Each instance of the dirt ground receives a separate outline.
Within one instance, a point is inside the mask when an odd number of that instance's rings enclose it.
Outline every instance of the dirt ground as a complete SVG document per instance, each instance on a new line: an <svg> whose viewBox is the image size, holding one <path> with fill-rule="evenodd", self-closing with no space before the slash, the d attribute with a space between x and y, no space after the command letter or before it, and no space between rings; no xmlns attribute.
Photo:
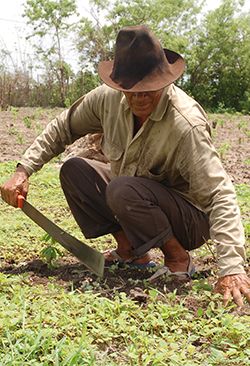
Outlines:
<svg viewBox="0 0 250 366"><path fill-rule="evenodd" d="M140 270L132 268L112 266L111 268L106 268L104 277L100 282L95 276L90 274L82 264L69 255L62 259L58 268L50 269L41 260L37 259L20 266L14 263L5 263L0 271L7 274L30 273L29 279L30 283L47 283L49 278L54 278L57 282L70 289L74 288L80 291L87 289L93 289L105 296L111 297L118 291L126 292L131 298L142 303L147 302L147 297L145 279L151 276L150 270ZM234 183L250 183L250 178L249 159L250 161L249 140L250 116L211 115L210 119L214 143L222 159L225 168ZM46 110L27 108L0 112L0 134L1 138L0 151L0 162L18 160L25 150L51 119L60 113L61 109ZM179 293L187 292L190 287L190 283L186 281L169 281L159 279L154 286L160 291L166 292L178 288ZM211 254L201 260L195 259L195 264L198 270L197 278L205 278L212 282L211 270L214 260ZM196 306L189 298L191 302L188 307ZM157 260L158 254L154 254Z"/></svg>
<svg viewBox="0 0 250 366"><path fill-rule="evenodd" d="M246 161L250 159L249 139L250 121L250 115L246 116L236 115L212 115L209 119L211 124L214 143L222 159L225 168L234 183L250 183L250 176L249 161L246 165ZM0 151L0 162L14 160L18 160L29 145L33 142L35 138L52 119L60 113L62 109L19 108L0 112L0 134L1 138Z"/></svg>

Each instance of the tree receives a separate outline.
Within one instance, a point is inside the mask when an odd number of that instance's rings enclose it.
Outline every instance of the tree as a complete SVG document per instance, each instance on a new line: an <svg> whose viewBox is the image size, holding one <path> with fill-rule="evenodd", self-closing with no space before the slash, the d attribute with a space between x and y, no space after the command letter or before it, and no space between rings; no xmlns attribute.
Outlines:
<svg viewBox="0 0 250 366"><path fill-rule="evenodd" d="M203 104L213 109L222 106L239 110L246 109L250 110L250 101L248 100L250 93L250 13L239 13L244 2L233 0L224 0L219 8L213 11L209 12L197 34L193 46L187 56L187 64L188 64L186 88L191 92L191 94Z"/></svg>
<svg viewBox="0 0 250 366"><path fill-rule="evenodd" d="M59 85L60 101L63 107L65 104L66 93L69 77L72 72L69 65L65 62L62 47L62 41L65 41L73 24L69 22L71 16L77 14L76 9L76 0L27 0L24 9L24 16L28 19L28 23L33 27L33 32L29 37L33 37L40 42L35 44L36 52L40 59L48 66L48 64Z"/></svg>
<svg viewBox="0 0 250 366"><path fill-rule="evenodd" d="M86 17L82 19L79 25L77 46L82 55L82 63L86 66L92 65L96 66L99 61L112 57L114 44L117 33L124 26L129 25L146 24L154 31L161 41L163 45L183 53L188 43L188 35L195 26L197 14L201 8L202 1L198 0L173 0L169 1L163 0L128 0L124 1L118 0L113 1L109 0L90 0L92 20Z"/></svg>

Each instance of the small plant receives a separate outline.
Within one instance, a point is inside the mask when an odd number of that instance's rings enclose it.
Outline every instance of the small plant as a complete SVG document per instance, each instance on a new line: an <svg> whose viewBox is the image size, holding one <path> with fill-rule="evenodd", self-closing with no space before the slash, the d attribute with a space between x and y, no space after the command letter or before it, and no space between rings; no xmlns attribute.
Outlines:
<svg viewBox="0 0 250 366"><path fill-rule="evenodd" d="M14 126L11 126L8 131L8 134L11 135L17 135L18 133L17 127L16 129Z"/></svg>
<svg viewBox="0 0 250 366"><path fill-rule="evenodd" d="M24 125L28 128L31 128L32 124L31 118L29 116L25 116L23 119L23 121Z"/></svg>
<svg viewBox="0 0 250 366"><path fill-rule="evenodd" d="M51 269L56 268L56 263L58 259L58 258L62 256L62 254L59 249L55 247L56 241L56 240L47 233L41 238L47 243L46 247L41 250L40 255L44 262L47 263L49 269L50 268Z"/></svg>
<svg viewBox="0 0 250 366"><path fill-rule="evenodd" d="M248 123L247 125L247 121L243 120L241 120L237 125L237 126L239 130L243 130L247 129Z"/></svg>
<svg viewBox="0 0 250 366"><path fill-rule="evenodd" d="M248 122L245 120L241 120L237 125L238 129L242 131L243 132L245 136L249 138L250 136L250 130L248 126Z"/></svg>
<svg viewBox="0 0 250 366"><path fill-rule="evenodd" d="M13 126L9 128L8 133L9 135L13 135L16 136L17 143L21 145L24 143L24 138L17 128L16 128Z"/></svg>
<svg viewBox="0 0 250 366"><path fill-rule="evenodd" d="M16 119L19 109L15 107L13 107L11 106L10 110L12 114L12 115L14 118L15 119Z"/></svg>
<svg viewBox="0 0 250 366"><path fill-rule="evenodd" d="M218 149L218 152L221 160L223 160L225 158L226 154L230 148L230 144L227 142L223 143L222 143Z"/></svg>
<svg viewBox="0 0 250 366"><path fill-rule="evenodd" d="M42 115L43 111L44 110L40 107L39 107L35 109L34 116L35 121L36 119L40 119Z"/></svg>
<svg viewBox="0 0 250 366"><path fill-rule="evenodd" d="M225 123L225 120L221 119L223 118L218 118L216 121L217 125L221 127L222 129Z"/></svg>
<svg viewBox="0 0 250 366"><path fill-rule="evenodd" d="M246 165L250 165L250 159L246 159L246 161L245 159L243 163Z"/></svg>

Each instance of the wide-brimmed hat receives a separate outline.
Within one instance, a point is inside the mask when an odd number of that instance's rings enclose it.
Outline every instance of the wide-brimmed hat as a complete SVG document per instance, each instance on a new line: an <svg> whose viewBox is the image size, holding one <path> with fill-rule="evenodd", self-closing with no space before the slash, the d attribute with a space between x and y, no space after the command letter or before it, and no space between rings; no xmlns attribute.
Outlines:
<svg viewBox="0 0 250 366"><path fill-rule="evenodd" d="M151 91L159 90L175 81L183 74L185 66L185 60L177 53L167 49L163 49L159 41L149 29L147 26L133 26L124 28L119 31L116 41L114 61L103 61L99 63L98 70L99 75L105 84L115 89L134 92Z"/></svg>

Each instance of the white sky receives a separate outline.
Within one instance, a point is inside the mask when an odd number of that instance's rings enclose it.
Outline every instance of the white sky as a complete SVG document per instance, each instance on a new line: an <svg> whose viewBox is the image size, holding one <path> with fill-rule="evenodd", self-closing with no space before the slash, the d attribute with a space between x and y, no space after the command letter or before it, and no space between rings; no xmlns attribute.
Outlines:
<svg viewBox="0 0 250 366"><path fill-rule="evenodd" d="M1 7L0 8L0 49L5 49L10 52L13 58L14 63L19 64L23 61L27 60L27 55L32 51L28 49L27 41L26 43L24 39L27 34L27 27L23 18L22 19L23 8L23 4L26 0L0 0ZM78 4L78 10L82 15L88 13L88 2L85 0L77 0ZM219 6L221 0L207 0L206 10L214 9ZM245 8L250 10L250 0L246 0L245 3L246 3ZM67 61L71 61L69 58Z"/></svg>
<svg viewBox="0 0 250 366"><path fill-rule="evenodd" d="M25 0L0 0L0 49L4 49L11 54L13 61L16 65L21 65L22 62L26 62L29 57L29 54L32 54L32 50L29 46L28 42L25 41L25 38L28 34L28 27L26 24L25 20L22 16L24 9L23 5L25 2ZM87 14L88 10L88 4L87 0L77 0L78 6L78 10L83 16L83 13ZM73 59L68 58L68 62L73 64ZM11 67L11 61L9 61L10 65Z"/></svg>

